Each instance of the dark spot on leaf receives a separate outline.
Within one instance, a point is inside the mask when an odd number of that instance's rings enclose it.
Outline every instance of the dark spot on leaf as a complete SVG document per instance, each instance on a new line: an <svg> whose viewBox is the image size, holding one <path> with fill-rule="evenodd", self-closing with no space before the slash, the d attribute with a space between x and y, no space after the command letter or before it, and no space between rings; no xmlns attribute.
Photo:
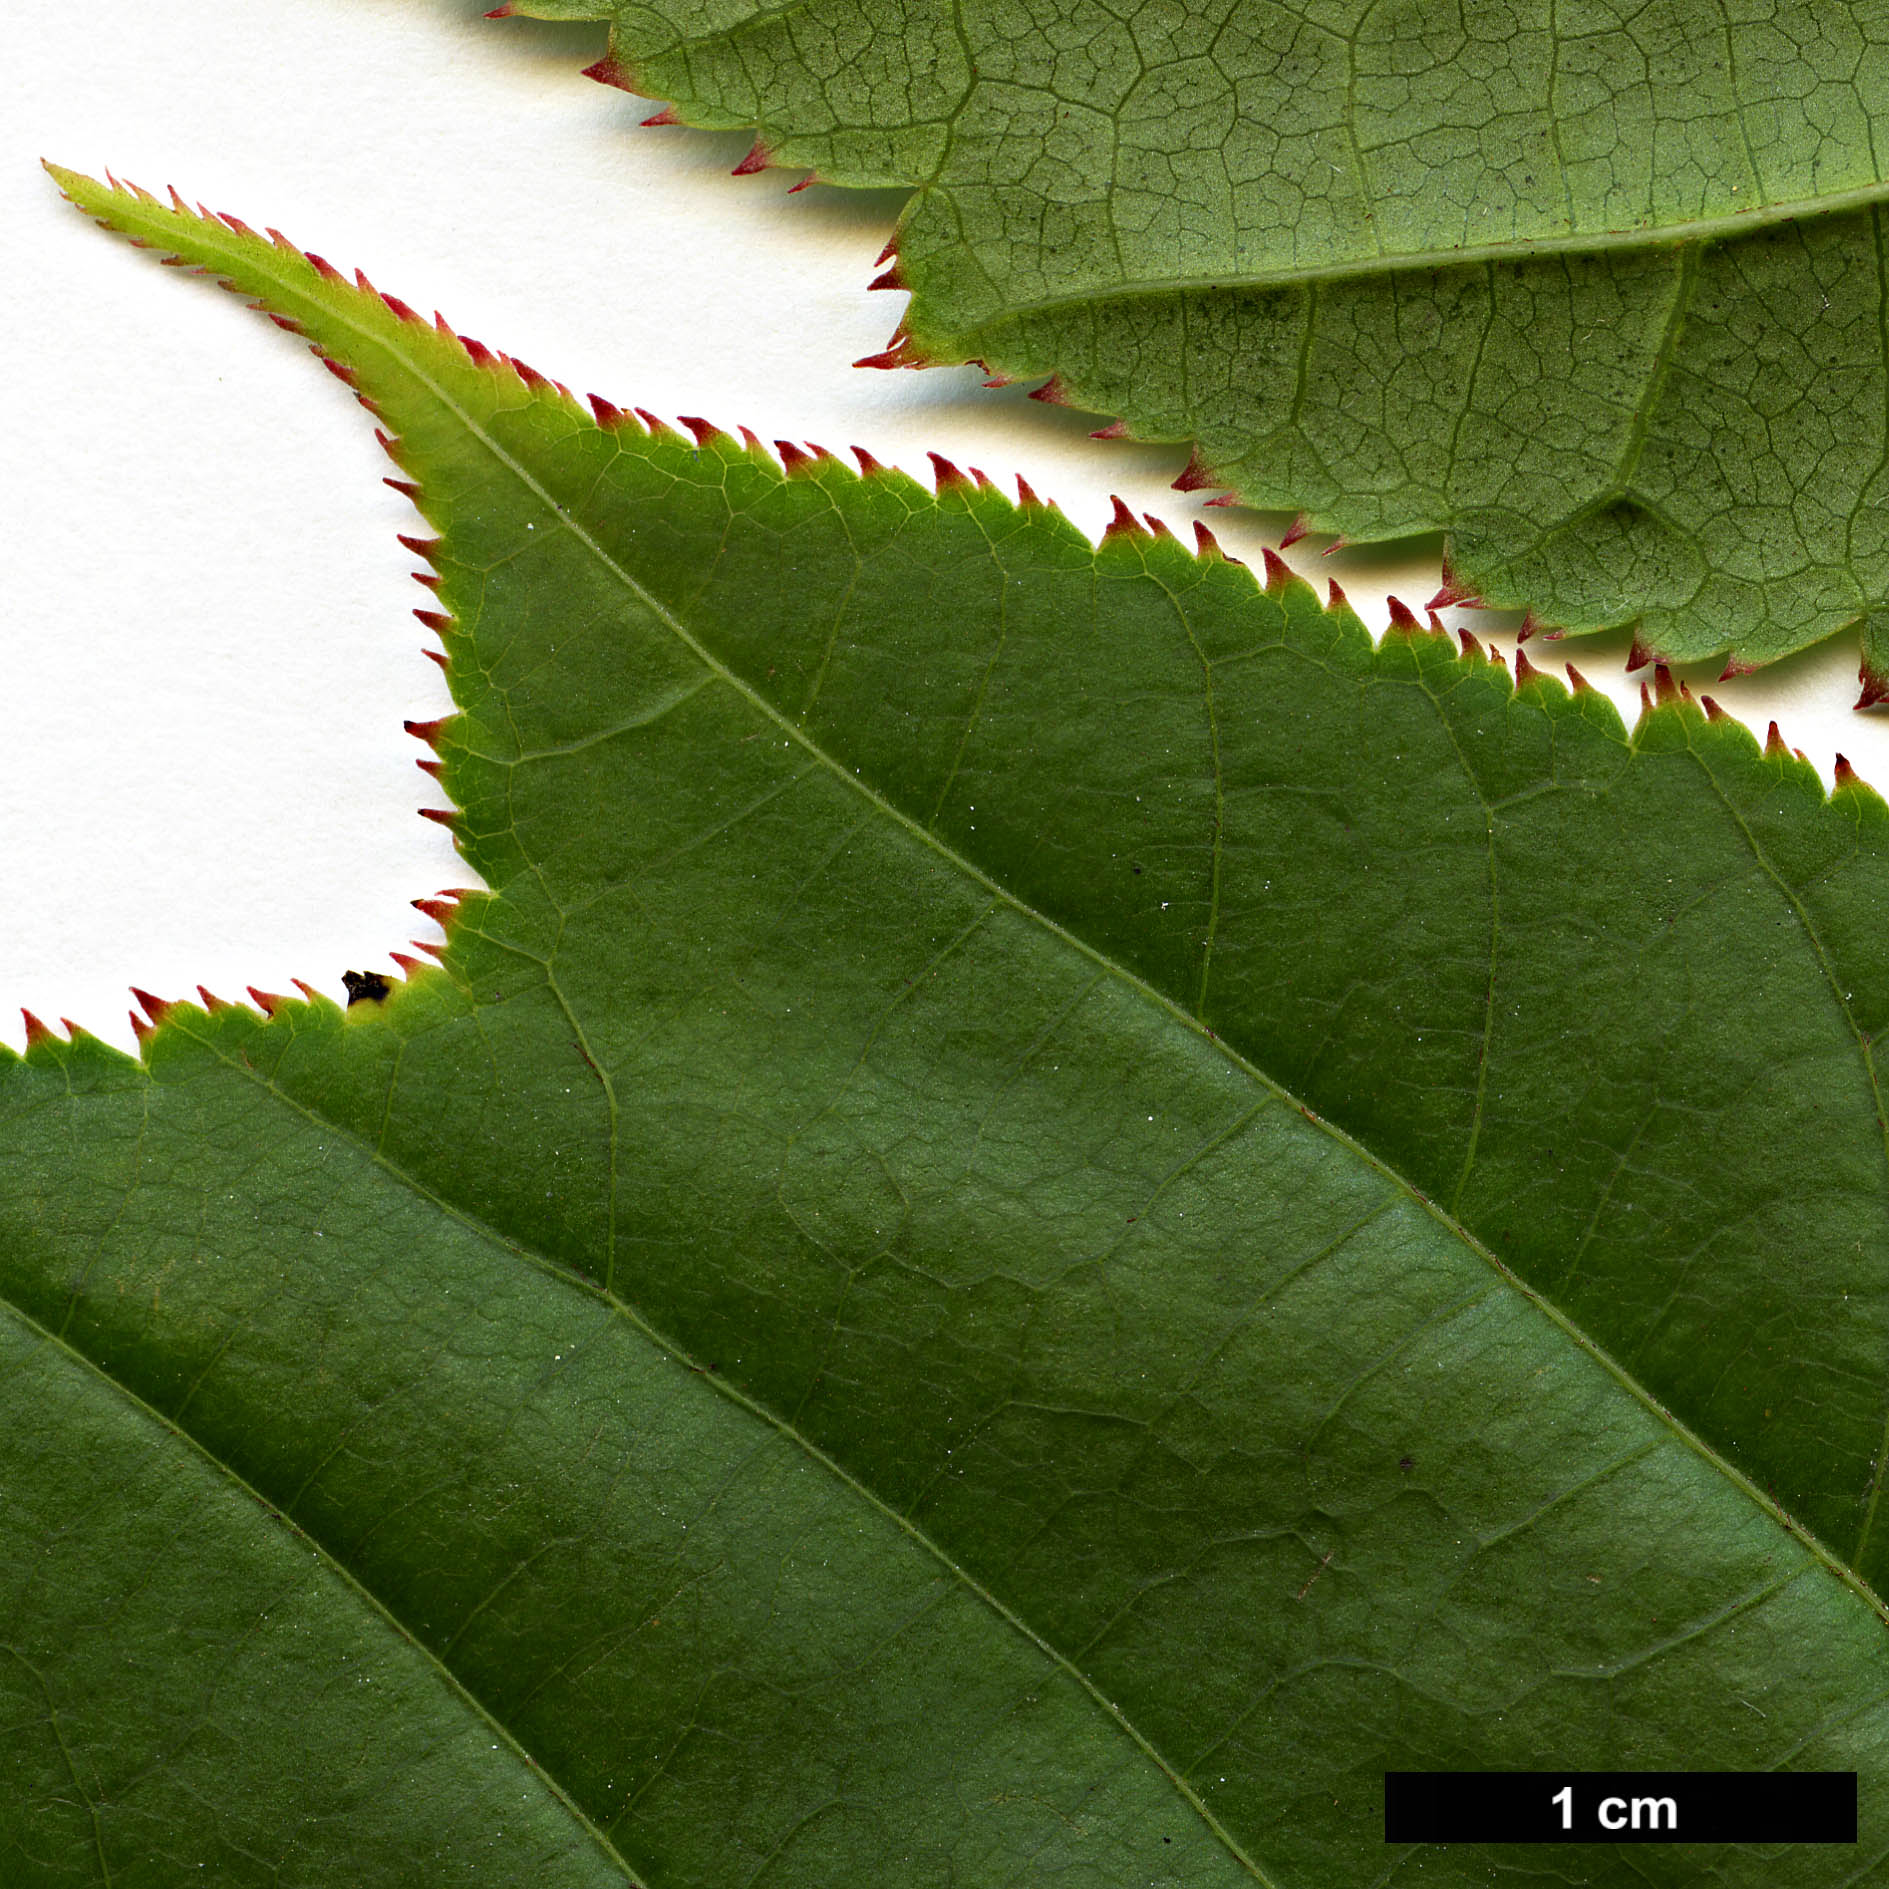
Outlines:
<svg viewBox="0 0 1889 1889"><path fill-rule="evenodd" d="M391 981L381 973L349 970L343 973L342 981L347 992L349 1007L364 1001L384 1001L391 991Z"/></svg>
<svg viewBox="0 0 1889 1889"><path fill-rule="evenodd" d="M1400 1459L1398 1466L1402 1471L1408 1472L1414 1468L1414 1458L1406 1455Z"/></svg>

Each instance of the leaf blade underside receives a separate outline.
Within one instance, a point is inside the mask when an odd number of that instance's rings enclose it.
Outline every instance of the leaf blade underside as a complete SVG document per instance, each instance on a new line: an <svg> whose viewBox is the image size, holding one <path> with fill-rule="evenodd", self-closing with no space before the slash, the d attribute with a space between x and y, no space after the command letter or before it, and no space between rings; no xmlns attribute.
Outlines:
<svg viewBox="0 0 1889 1889"><path fill-rule="evenodd" d="M756 154L843 186L911 186L886 283L913 293L883 365L976 360L1010 380L1052 376L1050 395L1119 418L1135 438L1194 445L1184 484L1291 512L1357 543L1443 530L1454 587L1572 633L1631 623L1647 656L1759 666L1846 628L1861 634L1866 700L1889 690L1889 540L1878 525L1889 453L1889 331L1878 153L1889 108L1889 29L1875 11L1839 4L1626 8L1308 8L1225 0L1112 12L1079 0L1042 7L796 0L790 5L523 0L510 13L612 22L612 52L593 74L674 104L683 123L756 129Z"/></svg>
<svg viewBox="0 0 1889 1889"><path fill-rule="evenodd" d="M580 413L560 392L259 238L58 174L84 208L220 274L303 328L376 406L432 523L456 716L433 732L463 849L493 891L461 899L443 962L374 1004L167 1010L135 1065L79 1038L0 1065L0 1288L39 1371L75 1373L120 1428L187 1435L247 1557L217 1630L161 1641L190 1725L220 1723L209 1672L279 1655L254 1617L288 1516L329 1617L313 1673L365 1634L414 1702L373 1736L503 1726L523 1834L573 1880L1373 1882L1385 1869L1376 1774L1388 1764L1825 1765L1881 1774L1887 1683L1878 1602L1884 1155L1871 1046L1889 990L1873 909L1889 815L1677 700L1625 735L1604 704L1408 637L1382 647L1304 589L1126 530L1092 549L1049 508L837 465ZM363 1773L320 1753L242 1796L193 1788L191 1737L126 1734L114 1640L58 1556L16 1558L23 1802L125 1866L152 1821L237 1870L266 1834L241 1823L246 1802L284 1809L272 1863L320 1881ZM354 1879L397 1881L430 1831L430 1793L398 1788ZM42 1478L49 1518L84 1467L43 1442L20 1374L8 1484ZM1478 1879L1491 1852L1422 1853L1430 1880ZM479 1880L499 1840L481 1826L441 1879ZM1803 1851L1793 1880L1854 1878L1848 1853ZM1720 1875L1763 1882L1777 1859L1725 1852Z"/></svg>

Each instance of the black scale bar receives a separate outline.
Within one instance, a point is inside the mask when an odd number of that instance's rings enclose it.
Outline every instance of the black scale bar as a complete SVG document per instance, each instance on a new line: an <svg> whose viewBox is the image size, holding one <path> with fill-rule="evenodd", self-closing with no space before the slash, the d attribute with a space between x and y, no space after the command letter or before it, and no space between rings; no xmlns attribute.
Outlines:
<svg viewBox="0 0 1889 1889"><path fill-rule="evenodd" d="M1385 1774L1385 1836L1387 1842L1642 1843L1652 1842L1855 1843L1858 1837L1857 1775L1852 1772L1394 1772Z"/></svg>

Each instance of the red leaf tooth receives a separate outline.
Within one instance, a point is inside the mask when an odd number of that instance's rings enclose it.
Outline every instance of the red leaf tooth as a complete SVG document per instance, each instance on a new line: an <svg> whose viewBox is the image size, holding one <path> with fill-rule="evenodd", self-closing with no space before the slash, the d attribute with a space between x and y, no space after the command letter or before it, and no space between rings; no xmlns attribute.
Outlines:
<svg viewBox="0 0 1889 1889"><path fill-rule="evenodd" d="M514 357L505 357L513 371L532 391L549 391L552 387L552 383L527 363Z"/></svg>
<svg viewBox="0 0 1889 1889"><path fill-rule="evenodd" d="M1679 691L1668 665L1661 661L1655 665L1655 692L1660 705L1665 705L1679 700Z"/></svg>
<svg viewBox="0 0 1889 1889"><path fill-rule="evenodd" d="M1525 643L1538 632L1540 626L1531 611L1526 613L1516 633L1517 646Z"/></svg>
<svg viewBox="0 0 1889 1889"><path fill-rule="evenodd" d="M27 1045L29 1049L57 1043L57 1037L32 1011L23 1008L21 1012L24 1023ZM134 1015L134 1027L137 1020Z"/></svg>
<svg viewBox="0 0 1889 1889"><path fill-rule="evenodd" d="M421 495L421 487L413 481L388 477L383 479L383 484L391 488L417 503Z"/></svg>
<svg viewBox="0 0 1889 1889"><path fill-rule="evenodd" d="M313 251L305 251L304 255L306 260L324 280L345 285L345 278L324 257Z"/></svg>
<svg viewBox="0 0 1889 1889"><path fill-rule="evenodd" d="M178 213L187 217L191 214L189 207L177 190L174 184L167 184L166 189L173 207ZM126 188L118 184L116 179L112 179L115 188Z"/></svg>
<svg viewBox="0 0 1889 1889"><path fill-rule="evenodd" d="M1212 508L1230 508L1238 504L1238 498L1233 492L1227 491L1204 501L1204 506ZM1282 547L1290 543L1288 539L1282 541Z"/></svg>
<svg viewBox="0 0 1889 1889"><path fill-rule="evenodd" d="M1118 419L1091 433L1091 439L1112 441L1129 438L1129 430L1125 421Z"/></svg>
<svg viewBox="0 0 1889 1889"><path fill-rule="evenodd" d="M935 452L928 452L927 456L933 467L936 493L941 494L949 488L967 487L969 483L964 473L952 462Z"/></svg>
<svg viewBox="0 0 1889 1889"><path fill-rule="evenodd" d="M875 259L875 266L883 265L892 259L896 255L898 238L896 232L886 243Z"/></svg>
<svg viewBox="0 0 1889 1889"><path fill-rule="evenodd" d="M738 429L745 447L750 454L765 460L767 456L766 449L759 438L750 427L743 425Z"/></svg>
<svg viewBox="0 0 1889 1889"><path fill-rule="evenodd" d="M477 367L492 368L499 366L499 357L472 336L462 334L458 338L468 356Z"/></svg>
<svg viewBox="0 0 1889 1889"><path fill-rule="evenodd" d="M298 977L291 980L303 994L305 1000L310 1004L318 1004L321 1000L321 993L305 981Z"/></svg>
<svg viewBox="0 0 1889 1889"><path fill-rule="evenodd" d="M1651 713L1653 705L1646 684L1643 680L1640 685L1640 693L1641 715L1644 716Z"/></svg>
<svg viewBox="0 0 1889 1889"><path fill-rule="evenodd" d="M1565 665L1571 688L1575 694L1596 693L1593 686L1572 663Z"/></svg>
<svg viewBox="0 0 1889 1889"><path fill-rule="evenodd" d="M1265 587L1268 591L1281 590L1292 580L1293 574L1286 562L1271 548L1266 548L1262 551ZM1196 531L1203 537L1203 550L1207 544L1214 544L1214 549L1218 548L1204 526L1196 520Z"/></svg>
<svg viewBox="0 0 1889 1889"><path fill-rule="evenodd" d="M791 477L801 474L803 469L811 469L815 463L813 456L791 441L777 439L774 443L786 474Z"/></svg>
<svg viewBox="0 0 1889 1889"><path fill-rule="evenodd" d="M248 986L246 992L266 1017L273 1017L277 1009L290 1000L280 994L263 991L253 986Z"/></svg>
<svg viewBox="0 0 1889 1889"><path fill-rule="evenodd" d="M681 125L682 121L672 105L663 108L641 121L642 127L649 128ZM597 76L593 73L586 76Z"/></svg>
<svg viewBox="0 0 1889 1889"><path fill-rule="evenodd" d="M1328 557L1337 553L1348 546L1349 540L1341 534L1325 547L1321 555Z"/></svg>
<svg viewBox="0 0 1889 1889"><path fill-rule="evenodd" d="M428 659L434 661L444 673L449 670L449 660L443 653L428 649L423 649L421 653Z"/></svg>
<svg viewBox="0 0 1889 1889"><path fill-rule="evenodd" d="M1013 384L1014 377L1000 373L991 375L983 380L982 385L988 390L998 390Z"/></svg>
<svg viewBox="0 0 1889 1889"><path fill-rule="evenodd" d="M443 961L446 954L446 947L427 941L411 940L417 950L424 951L437 960Z"/></svg>
<svg viewBox="0 0 1889 1889"><path fill-rule="evenodd" d="M422 328L427 325L424 320L414 309L399 298L388 294L382 291L380 297L386 307L403 323Z"/></svg>
<svg viewBox="0 0 1889 1889"><path fill-rule="evenodd" d="M920 355L909 337L898 337L883 351L858 359L853 363L854 367L887 370L920 367L927 364L924 356Z"/></svg>
<svg viewBox="0 0 1889 1889"><path fill-rule="evenodd" d="M859 465L862 476L882 475L886 468L865 448L855 445L849 449Z"/></svg>
<svg viewBox="0 0 1889 1889"><path fill-rule="evenodd" d="M1542 674L1530 661L1524 649L1518 645L1515 652L1515 681L1518 689L1531 683L1542 679Z"/></svg>
<svg viewBox="0 0 1889 1889"><path fill-rule="evenodd" d="M424 625L443 636L456 628L454 619L443 613L422 609L415 609L412 614Z"/></svg>
<svg viewBox="0 0 1889 1889"><path fill-rule="evenodd" d="M749 151L734 168L730 175L739 176L752 175L766 168L769 162L769 152L763 141L758 136Z"/></svg>
<svg viewBox="0 0 1889 1889"><path fill-rule="evenodd" d="M1027 479L1020 473L1015 475L1019 506L1025 508L1040 508L1043 503Z"/></svg>
<svg viewBox="0 0 1889 1889"><path fill-rule="evenodd" d="M994 483L984 471L973 465L969 470L971 476L978 490L985 492L993 492L997 489Z"/></svg>
<svg viewBox="0 0 1889 1889"><path fill-rule="evenodd" d="M804 178L789 187L787 194L796 194L822 181L817 172L810 172Z"/></svg>
<svg viewBox="0 0 1889 1889"><path fill-rule="evenodd" d="M444 542L443 538L422 538L407 534L396 534L399 543L415 555L431 561L435 560L435 555L442 547Z"/></svg>
<svg viewBox="0 0 1889 1889"><path fill-rule="evenodd" d="M1115 538L1135 538L1148 535L1119 495L1110 495L1114 513L1103 533L1102 540L1104 544Z"/></svg>
<svg viewBox="0 0 1889 1889"><path fill-rule="evenodd" d="M149 1040L153 1033L152 1026L143 1019L136 1010L130 1010L127 1014L135 1038L141 1048ZM29 1048L31 1045L31 1038L29 1032Z"/></svg>
<svg viewBox="0 0 1889 1889"><path fill-rule="evenodd" d="M680 436L658 415L646 408L638 407L633 410L643 423L651 437L666 437L679 440Z"/></svg>
<svg viewBox="0 0 1889 1889"><path fill-rule="evenodd" d="M1187 464L1182 471L1171 483L1171 489L1182 492L1191 492L1216 488L1221 482L1205 464L1197 444L1193 449Z"/></svg>
<svg viewBox="0 0 1889 1889"><path fill-rule="evenodd" d="M355 288L366 294L378 296L379 292L363 270L357 267L354 273Z"/></svg>
<svg viewBox="0 0 1889 1889"><path fill-rule="evenodd" d="M727 437L724 431L700 416L679 415L679 423L693 435L699 447L707 447L710 443Z"/></svg>
<svg viewBox="0 0 1889 1889"><path fill-rule="evenodd" d="M1151 536L1158 540L1164 539L1170 542L1178 542L1165 522L1153 513L1143 513L1142 517L1146 524Z"/></svg>
<svg viewBox="0 0 1889 1889"><path fill-rule="evenodd" d="M358 392L358 383L355 370L328 356L321 354L320 359L324 367L352 389Z"/></svg>
<svg viewBox="0 0 1889 1889"><path fill-rule="evenodd" d="M274 324L285 331L298 336L306 336L306 329L296 318L263 308L259 311L264 313Z"/></svg>
<svg viewBox="0 0 1889 1889"><path fill-rule="evenodd" d="M410 981L414 973L424 971L432 968L422 960L403 952L393 951L388 954L390 959L401 968L403 975Z"/></svg>
<svg viewBox="0 0 1889 1889"><path fill-rule="evenodd" d="M131 991L138 1004L144 1009L153 1024L161 1024L172 1005L170 1001L157 997L139 987L131 986Z"/></svg>
<svg viewBox="0 0 1889 1889"><path fill-rule="evenodd" d="M416 758L415 766L437 783L443 779L443 764L436 759Z"/></svg>
<svg viewBox="0 0 1889 1889"><path fill-rule="evenodd" d="M206 1012L213 1015L234 1008L230 1003L214 994L200 983L197 987L198 995Z"/></svg>
<svg viewBox="0 0 1889 1889"><path fill-rule="evenodd" d="M505 3L485 13L483 17L489 19L503 19L514 17L510 0L505 0Z"/></svg>
<svg viewBox="0 0 1889 1889"><path fill-rule="evenodd" d="M1392 596L1387 599L1390 619L1389 629L1405 635L1411 635L1419 632L1423 627L1409 608L1398 597Z"/></svg>
<svg viewBox="0 0 1889 1889"><path fill-rule="evenodd" d="M596 82L634 93L636 88L631 74L620 63L613 52L607 54L582 71L582 75Z"/></svg>
<svg viewBox="0 0 1889 1889"><path fill-rule="evenodd" d="M1282 537L1279 548L1282 552L1307 536L1310 524L1306 515L1302 512L1295 517Z"/></svg>
<svg viewBox="0 0 1889 1889"><path fill-rule="evenodd" d="M1683 703L1696 706L1687 682L1682 678L1679 682L1679 697Z"/></svg>
<svg viewBox="0 0 1889 1889"><path fill-rule="evenodd" d="M443 929L447 928L457 919L457 904L438 898L412 900L410 904L440 925Z"/></svg>
<svg viewBox="0 0 1889 1889"><path fill-rule="evenodd" d="M427 818L452 830L456 829L460 823L462 815L455 809L447 809L421 808L417 810L421 817Z"/></svg>
<svg viewBox="0 0 1889 1889"><path fill-rule="evenodd" d="M868 292L887 290L903 290L907 287L899 273L898 267L895 263L867 285ZM796 190L805 186L795 186Z"/></svg>
<svg viewBox="0 0 1889 1889"><path fill-rule="evenodd" d="M442 580L438 574L434 572L415 571L410 574L413 580L436 592L442 587Z"/></svg>
<svg viewBox="0 0 1889 1889"><path fill-rule="evenodd" d="M1460 628L1456 631L1462 655L1467 658L1483 658L1484 652L1479 642L1467 629Z"/></svg>
<svg viewBox="0 0 1889 1889"><path fill-rule="evenodd" d="M1426 608L1437 610L1458 606L1472 608L1480 607L1481 601L1480 595L1455 578L1446 562L1442 569L1440 586Z"/></svg>
<svg viewBox="0 0 1889 1889"><path fill-rule="evenodd" d="M610 430L620 428L625 422L627 417L622 410L609 401L596 394L590 394L588 400L593 416L600 427Z"/></svg>
<svg viewBox="0 0 1889 1889"><path fill-rule="evenodd" d="M407 719L403 723L404 730L410 735L430 745L437 746L440 732L453 717L446 716L430 720Z"/></svg>
<svg viewBox="0 0 1889 1889"><path fill-rule="evenodd" d="M1349 608L1348 597L1336 579L1330 579L1328 583L1328 593L1327 610Z"/></svg>
<svg viewBox="0 0 1889 1889"><path fill-rule="evenodd" d="M1732 680L1756 672L1761 665L1754 663L1739 662L1735 657L1728 660L1725 668L1718 679L1722 682Z"/></svg>
<svg viewBox="0 0 1889 1889"><path fill-rule="evenodd" d="M1837 788L1865 785L1843 753L1838 753L1835 757L1834 780Z"/></svg>
<svg viewBox="0 0 1889 1889"><path fill-rule="evenodd" d="M1214 535L1204 521L1197 519L1192 522L1196 538L1197 555L1204 559L1209 558L1225 559L1225 555ZM1266 566L1269 586L1272 580L1272 564L1269 560Z"/></svg>
<svg viewBox="0 0 1889 1889"><path fill-rule="evenodd" d="M1701 694L1700 705L1709 720L1715 722L1733 719L1710 694Z"/></svg>
<svg viewBox="0 0 1889 1889"><path fill-rule="evenodd" d="M272 226L266 226L265 233L276 248L295 255L300 255L299 248L278 229Z"/></svg>
<svg viewBox="0 0 1889 1889"><path fill-rule="evenodd" d="M1440 617L1434 609L1426 609L1427 627L1432 634L1447 639L1448 632Z"/></svg>
<svg viewBox="0 0 1889 1889"><path fill-rule="evenodd" d="M1060 374L1053 374L1041 385L1026 396L1032 400L1054 405L1065 406L1070 405L1065 384Z"/></svg>
<svg viewBox="0 0 1889 1889"><path fill-rule="evenodd" d="M1630 673L1645 667L1650 663L1658 663L1661 659L1643 640L1640 633L1636 631L1633 637L1625 668Z"/></svg>
<svg viewBox="0 0 1889 1889"><path fill-rule="evenodd" d="M1489 647L1488 654L1491 664L1497 669L1507 673L1507 664L1501 649L1493 644Z"/></svg>

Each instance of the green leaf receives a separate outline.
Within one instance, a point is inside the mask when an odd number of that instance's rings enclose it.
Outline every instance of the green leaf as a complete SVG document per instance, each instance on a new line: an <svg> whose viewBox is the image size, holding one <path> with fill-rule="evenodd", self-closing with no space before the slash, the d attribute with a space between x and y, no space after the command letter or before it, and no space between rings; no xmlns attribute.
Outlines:
<svg viewBox="0 0 1889 1889"><path fill-rule="evenodd" d="M205 267L307 335L376 412L429 520L454 716L429 728L465 857L490 889L457 895L442 963L361 1002L150 1003L142 1061L35 1027L25 1057L0 1056L2 1878L13 1881L888 1885L1479 1883L1528 1859L1475 1847L1387 1853L1378 1780L1384 1768L1834 1768L1862 1773L1863 1849L1597 1851L1568 1864L1589 1884L1879 1881L1889 1834L1889 1637L1880 1600L1889 1187L1873 1042L1889 1018L1889 949L1879 920L1889 809L1663 688L1630 737L1603 700L1409 632L1374 647L1345 607L1121 520L1098 549L1049 508L942 467L935 497L903 475L580 408L559 388L275 241L59 171L74 201L136 240Z"/></svg>
<svg viewBox="0 0 1889 1889"><path fill-rule="evenodd" d="M885 366L975 359L1010 379L1054 375L1048 395L1122 418L1136 438L1195 443L1184 486L1216 486L1360 542L1446 529L1451 587L1576 632L1632 624L1643 655L1758 667L1849 626L1863 636L1865 701L1889 692L1889 535L1882 525L1889 446L1889 310L1880 204L1889 193L1889 22L1840 0L1664 0L1663 5L1279 6L1268 0L1201 0L1112 11L1088 0L960 5L938 0L518 0L511 13L613 20L612 55L593 73L664 99L690 124L757 127L756 155L842 185L913 185L887 281L913 294Z"/></svg>

